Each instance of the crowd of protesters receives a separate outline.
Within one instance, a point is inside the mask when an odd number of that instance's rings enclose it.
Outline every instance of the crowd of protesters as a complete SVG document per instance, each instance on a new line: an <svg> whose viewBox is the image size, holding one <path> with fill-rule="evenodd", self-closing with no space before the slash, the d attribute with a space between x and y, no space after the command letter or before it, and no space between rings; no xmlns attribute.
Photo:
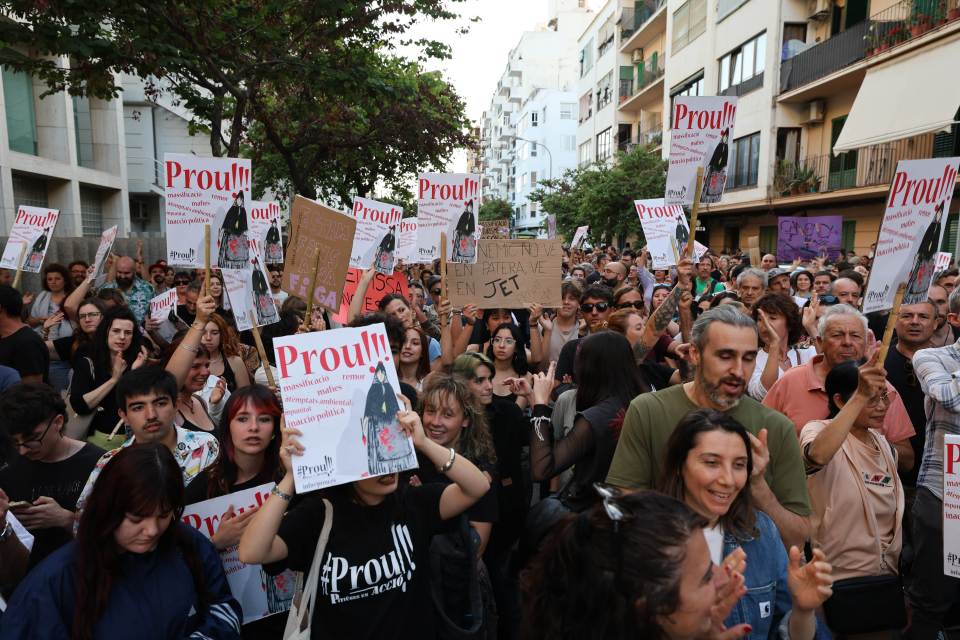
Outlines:
<svg viewBox="0 0 960 640"><path fill-rule="evenodd" d="M308 631L313 638L657 639L704 638L945 638L960 618L960 581L943 574L943 435L960 433L960 292L956 268L937 274L926 301L900 307L885 362L878 361L886 315L866 317L859 310L872 256L800 259L783 266L769 253L754 266L741 252L710 252L667 269L653 269L646 248L564 249L559 308L456 308L444 297L439 265L400 265L410 295L387 294L374 314L360 308L375 271L364 272L346 319L349 327L385 324L401 395L380 400L383 420L396 420L415 448L418 467L298 496L292 460L305 452L299 429L285 426L281 393L270 385L274 338L340 328L331 314L281 290L283 264L268 268L279 321L261 328L264 352L250 330L239 331L218 271L180 270L137 257L111 256L106 283L99 286L86 263L47 264L37 292L0 287L0 638L288 638L285 614L246 623L219 553L231 549L272 576L284 571L320 574ZM185 506L275 482L261 507L224 514L210 540L182 521ZM148 313L151 297L175 288L180 332L166 340Z"/></svg>

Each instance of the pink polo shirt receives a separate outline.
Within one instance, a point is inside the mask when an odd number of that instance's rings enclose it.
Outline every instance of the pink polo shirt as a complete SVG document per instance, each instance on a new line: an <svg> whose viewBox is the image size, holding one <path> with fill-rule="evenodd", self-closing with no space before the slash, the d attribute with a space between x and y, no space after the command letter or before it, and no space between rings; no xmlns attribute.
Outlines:
<svg viewBox="0 0 960 640"><path fill-rule="evenodd" d="M763 400L763 404L786 415L794 424L798 437L803 427L810 421L827 419L828 413L828 400L823 381L816 372L814 367L824 360L822 355L817 355L810 361L787 371L774 383ZM892 443L903 442L916 434L902 400L896 390L888 381L887 390L890 402L881 431L887 440Z"/></svg>

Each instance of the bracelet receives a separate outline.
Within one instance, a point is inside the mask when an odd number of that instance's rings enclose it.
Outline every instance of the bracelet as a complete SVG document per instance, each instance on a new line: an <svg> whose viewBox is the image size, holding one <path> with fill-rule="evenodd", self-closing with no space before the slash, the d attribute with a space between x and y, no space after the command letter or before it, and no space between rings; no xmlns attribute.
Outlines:
<svg viewBox="0 0 960 640"><path fill-rule="evenodd" d="M276 484L270 491L270 495L274 495L285 501L289 503L292 499L293 495L285 493L280 490Z"/></svg>
<svg viewBox="0 0 960 640"><path fill-rule="evenodd" d="M188 344L181 343L178 347L194 354L199 354L200 350L199 347L195 347L187 345Z"/></svg>
<svg viewBox="0 0 960 640"><path fill-rule="evenodd" d="M450 454L450 457L448 461L437 469L441 473L447 473L452 467L455 461L456 455L455 449L451 447L449 450Z"/></svg>
<svg viewBox="0 0 960 640"><path fill-rule="evenodd" d="M549 416L532 416L531 419L534 428L534 432L536 436L541 443L546 441L543 434L541 430L541 425L544 421L552 424L552 418Z"/></svg>

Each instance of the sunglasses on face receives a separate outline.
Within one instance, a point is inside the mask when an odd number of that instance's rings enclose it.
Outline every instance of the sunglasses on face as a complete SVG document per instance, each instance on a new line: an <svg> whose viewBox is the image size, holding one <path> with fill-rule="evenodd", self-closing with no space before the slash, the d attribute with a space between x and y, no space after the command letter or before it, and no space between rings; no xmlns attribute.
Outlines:
<svg viewBox="0 0 960 640"><path fill-rule="evenodd" d="M624 309L633 308L637 310L641 310L645 309L643 301L635 301L631 302L623 302L617 305L617 309Z"/></svg>
<svg viewBox="0 0 960 640"><path fill-rule="evenodd" d="M175 280L176 287L177 286L182 286L189 285L190 281L188 280Z"/></svg>
<svg viewBox="0 0 960 640"><path fill-rule="evenodd" d="M595 307L598 312L604 312L608 310L610 306L607 302L600 302L598 303L584 303L580 305L580 311L584 313L592 313Z"/></svg>
<svg viewBox="0 0 960 640"><path fill-rule="evenodd" d="M437 288L430 291L430 294L433 296L440 296L441 294L441 289Z"/></svg>

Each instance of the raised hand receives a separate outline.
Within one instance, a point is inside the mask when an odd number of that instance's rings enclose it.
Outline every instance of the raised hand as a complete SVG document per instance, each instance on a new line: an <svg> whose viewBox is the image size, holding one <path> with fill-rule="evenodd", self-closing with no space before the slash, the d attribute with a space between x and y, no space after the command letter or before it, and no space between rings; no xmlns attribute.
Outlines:
<svg viewBox="0 0 960 640"><path fill-rule="evenodd" d="M57 311L46 318L43 323L43 329L48 331L61 322L65 316L64 315L63 311Z"/></svg>
<svg viewBox="0 0 960 640"><path fill-rule="evenodd" d="M878 363L879 355L879 348L875 348L867 361L858 368L858 384L856 392L868 399L874 399L886 392L886 370Z"/></svg>
<svg viewBox="0 0 960 640"><path fill-rule="evenodd" d="M767 429L761 429L758 436L748 433L751 444L753 463L752 478L762 478L766 468L770 460L770 454L768 446L768 433Z"/></svg>
<svg viewBox="0 0 960 640"><path fill-rule="evenodd" d="M397 412L397 420L402 431L407 435L412 438L414 446L419 449L424 445L427 440L420 416L409 408L409 399L404 402L405 408Z"/></svg>
<svg viewBox="0 0 960 640"><path fill-rule="evenodd" d="M258 511L259 507L254 507L250 509L246 509L243 513L237 514L231 505L226 513L224 513L220 520L218 529L211 539L217 549L221 551L235 546L239 544L240 538L250 521L253 515Z"/></svg>
<svg viewBox="0 0 960 640"><path fill-rule="evenodd" d="M303 436L302 432L297 429L290 427L286 427L285 418L281 416L281 429L282 439L279 454L282 465L287 473L292 473L292 456L302 456L305 450L302 444L299 442L298 437Z"/></svg>
<svg viewBox="0 0 960 640"><path fill-rule="evenodd" d="M809 611L815 610L827 600L832 594L832 566L826 561L826 557L822 549L817 548L813 549L813 559L808 563L801 566L801 552L796 546L791 546L789 553L788 574L788 585L792 598L794 608Z"/></svg>
<svg viewBox="0 0 960 640"><path fill-rule="evenodd" d="M126 370L128 366L126 361L122 352L114 352L111 357L111 376L115 381L119 379Z"/></svg>
<svg viewBox="0 0 960 640"><path fill-rule="evenodd" d="M551 361L547 373L537 373L533 375L533 400L530 405L544 404L548 404L553 388L557 361ZM525 385L527 380L520 378Z"/></svg>

